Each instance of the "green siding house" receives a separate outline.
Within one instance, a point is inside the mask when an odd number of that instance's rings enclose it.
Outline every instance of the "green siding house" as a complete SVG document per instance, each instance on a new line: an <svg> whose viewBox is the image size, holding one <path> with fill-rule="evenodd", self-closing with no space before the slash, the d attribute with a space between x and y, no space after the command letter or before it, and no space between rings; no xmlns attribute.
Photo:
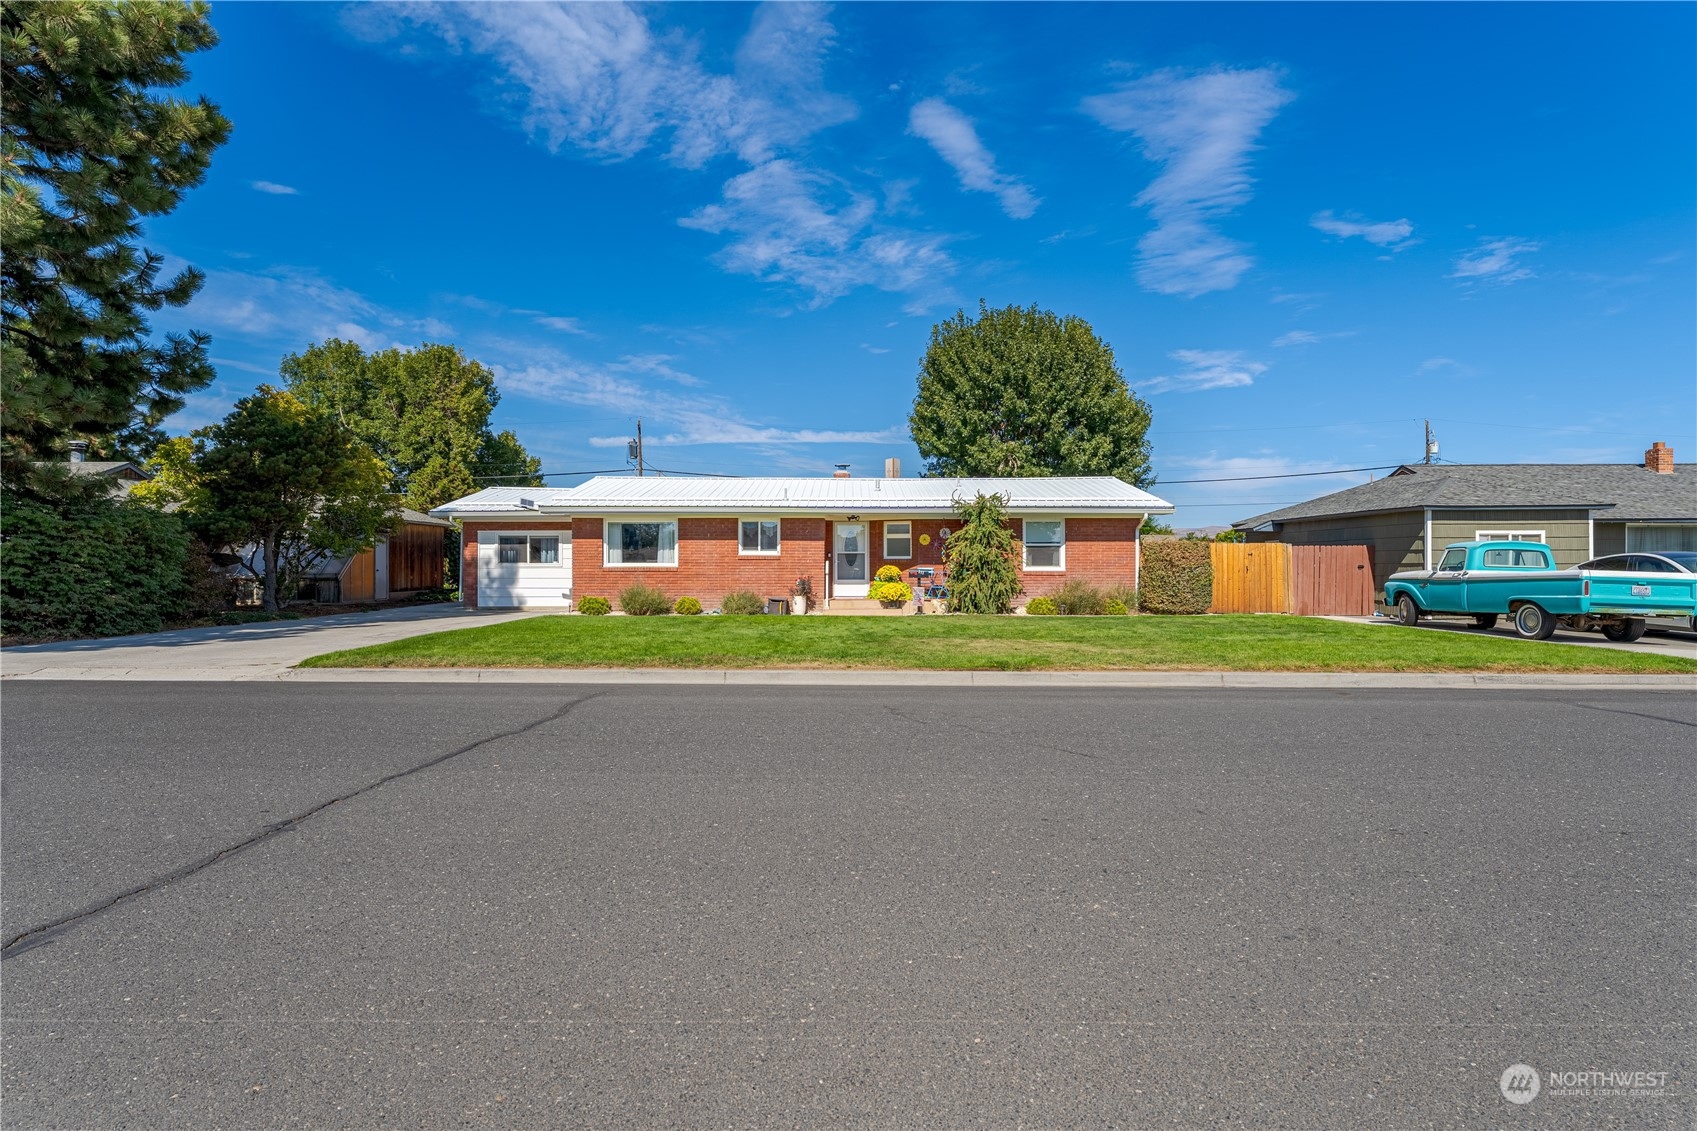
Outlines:
<svg viewBox="0 0 1697 1131"><path fill-rule="evenodd" d="M1553 546L1558 565L1566 569L1603 554L1676 549L1697 551L1697 474L1674 465L1672 449L1657 441L1640 464L1417 464L1401 466L1382 479L1233 523L1249 540L1321 545L1364 544L1372 548L1375 583L1381 594L1387 577L1401 570L1430 568L1444 544L1480 538L1509 538L1542 541Z"/></svg>

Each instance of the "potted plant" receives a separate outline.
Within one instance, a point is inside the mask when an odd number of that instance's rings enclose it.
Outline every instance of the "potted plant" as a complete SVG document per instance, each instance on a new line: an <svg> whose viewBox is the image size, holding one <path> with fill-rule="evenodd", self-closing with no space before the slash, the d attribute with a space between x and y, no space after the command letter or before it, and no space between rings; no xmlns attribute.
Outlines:
<svg viewBox="0 0 1697 1131"><path fill-rule="evenodd" d="M911 586L901 581L901 572L896 566L885 565L876 572L874 580L869 587L868 596L872 599L879 601L885 608L899 608L913 598Z"/></svg>
<svg viewBox="0 0 1697 1131"><path fill-rule="evenodd" d="M811 577L799 577L795 582L790 591L793 612L798 615L805 614L812 602L813 596Z"/></svg>

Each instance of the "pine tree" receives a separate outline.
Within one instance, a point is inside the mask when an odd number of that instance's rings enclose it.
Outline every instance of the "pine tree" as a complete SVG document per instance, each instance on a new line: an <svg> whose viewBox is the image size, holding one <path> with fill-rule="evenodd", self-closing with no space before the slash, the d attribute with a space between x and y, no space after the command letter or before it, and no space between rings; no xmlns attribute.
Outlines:
<svg viewBox="0 0 1697 1131"><path fill-rule="evenodd" d="M949 608L950 613L1004 614L1010 612L1013 599L1022 592L1016 563L1017 543L1010 529L1005 507L1007 500L1004 495L979 493L972 501L957 500L954 505L961 525L949 537L943 549L948 570Z"/></svg>
<svg viewBox="0 0 1697 1131"><path fill-rule="evenodd" d="M216 44L206 4L137 0L119 2L8 0L0 8L0 119L0 267L4 290L0 356L0 451L9 481L24 477L30 460L45 458L75 434L102 436L156 423L213 378L205 334L169 335L162 344L151 341L147 313L189 302L204 278L192 267L163 279L163 257L139 246L141 217L167 214L205 177L213 151L227 139L231 125L205 97L192 102L155 93L187 81L186 56Z"/></svg>

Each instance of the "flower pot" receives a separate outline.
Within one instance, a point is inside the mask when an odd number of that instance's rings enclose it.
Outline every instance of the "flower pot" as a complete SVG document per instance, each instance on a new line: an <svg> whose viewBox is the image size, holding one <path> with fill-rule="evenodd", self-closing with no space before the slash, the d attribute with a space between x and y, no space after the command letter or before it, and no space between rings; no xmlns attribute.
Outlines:
<svg viewBox="0 0 1697 1131"><path fill-rule="evenodd" d="M793 597L793 610L796 615L804 615L807 610L808 600L806 596L799 594Z"/></svg>

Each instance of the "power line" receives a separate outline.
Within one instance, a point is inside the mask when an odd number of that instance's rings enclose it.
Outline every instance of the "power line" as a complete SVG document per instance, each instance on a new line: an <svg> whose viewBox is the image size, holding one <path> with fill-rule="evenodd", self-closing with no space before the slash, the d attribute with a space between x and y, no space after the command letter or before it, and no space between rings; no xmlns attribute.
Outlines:
<svg viewBox="0 0 1697 1131"><path fill-rule="evenodd" d="M1286 473L1282 474L1181 480L1157 480L1157 486L1165 486L1181 484L1232 482L1326 476L1393 469L1405 465L1399 464L1299 473Z"/></svg>

